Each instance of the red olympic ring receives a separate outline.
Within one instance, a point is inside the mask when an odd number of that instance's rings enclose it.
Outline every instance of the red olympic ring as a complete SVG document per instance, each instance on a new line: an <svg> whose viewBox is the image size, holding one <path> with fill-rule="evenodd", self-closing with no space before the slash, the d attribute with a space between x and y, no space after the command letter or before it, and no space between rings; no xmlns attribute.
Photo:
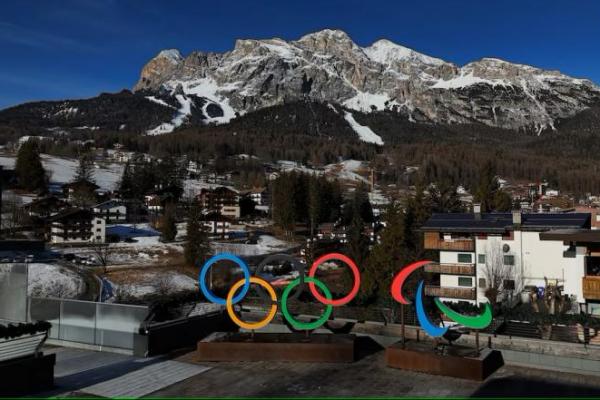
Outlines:
<svg viewBox="0 0 600 400"><path fill-rule="evenodd" d="M394 278L391 287L391 294L394 299L398 302L406 305L411 303L402 295L402 286L404 282L411 273L417 269L427 264L433 263L431 261L425 260L423 261L418 261L408 265L400 270Z"/></svg>
<svg viewBox="0 0 600 400"><path fill-rule="evenodd" d="M360 278L360 273L356 264L348 257L339 253L328 253L315 260L310 269L308 276L314 278L319 265L330 260L337 260L342 261L349 266L352 271L354 279L354 284L352 289L348 295L339 299L328 299L321 295L316 289L314 283L310 282L308 283L311 293L317 300L326 305L341 306L350 302L357 294L359 290L361 281Z"/></svg>

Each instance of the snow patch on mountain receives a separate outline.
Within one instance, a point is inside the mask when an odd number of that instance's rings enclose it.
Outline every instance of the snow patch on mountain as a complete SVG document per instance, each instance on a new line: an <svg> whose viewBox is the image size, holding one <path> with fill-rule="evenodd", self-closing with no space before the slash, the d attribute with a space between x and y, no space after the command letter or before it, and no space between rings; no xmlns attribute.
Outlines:
<svg viewBox="0 0 600 400"><path fill-rule="evenodd" d="M347 100L342 104L346 107L354 110L368 113L373 111L373 107L376 107L376 110L380 111L390 109L395 105L401 106L395 100L391 100L387 94L379 93L373 93L361 92L359 91L355 96Z"/></svg>
<svg viewBox="0 0 600 400"><path fill-rule="evenodd" d="M194 104L192 100L189 98L180 94L175 96L177 100L180 104L180 108L177 110L176 114L173 119L169 122L163 123L155 128L148 131L147 132L148 135L158 135L173 132L176 128L181 126L186 121L188 117L191 113L191 108Z"/></svg>
<svg viewBox="0 0 600 400"><path fill-rule="evenodd" d="M376 134L367 126L360 125L353 117L352 113L346 111L344 118L350 125L355 132L359 135L360 140L378 145L383 145L384 143L381 137Z"/></svg>
<svg viewBox="0 0 600 400"><path fill-rule="evenodd" d="M164 100L156 98L155 96L145 96L145 98L153 102L161 105L167 107L175 109L176 108L164 101Z"/></svg>
<svg viewBox="0 0 600 400"><path fill-rule="evenodd" d="M213 122L219 124L230 122L236 115L236 110L230 104L228 98L221 94L221 92L230 92L238 88L241 82L236 82L226 85L219 85L214 79L208 78L204 78L187 81L172 81L167 84L173 89L181 85L184 93L191 94L204 98L215 104L219 105L223 112L223 116L215 117L210 118L206 111L208 104L204 104L203 111L206 118L205 122Z"/></svg>
<svg viewBox="0 0 600 400"><path fill-rule="evenodd" d="M446 80L439 80L430 88L439 89L457 89L462 88L473 85L480 84L487 84L493 86L512 86L510 83L499 79L495 80L485 79L478 77L474 76L472 72L468 74L462 74L452 79Z"/></svg>

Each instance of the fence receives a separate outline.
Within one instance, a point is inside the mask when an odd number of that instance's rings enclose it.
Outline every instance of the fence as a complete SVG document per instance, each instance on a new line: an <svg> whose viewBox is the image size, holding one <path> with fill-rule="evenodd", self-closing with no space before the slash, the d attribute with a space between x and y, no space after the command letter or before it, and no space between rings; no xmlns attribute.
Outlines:
<svg viewBox="0 0 600 400"><path fill-rule="evenodd" d="M29 298L29 321L45 320L51 323L52 327L49 333L49 339L66 341L98 346L130 350L137 354L143 355L146 351L139 346L145 347L138 332L142 323L148 315L148 307L140 306L61 299L47 298Z"/></svg>

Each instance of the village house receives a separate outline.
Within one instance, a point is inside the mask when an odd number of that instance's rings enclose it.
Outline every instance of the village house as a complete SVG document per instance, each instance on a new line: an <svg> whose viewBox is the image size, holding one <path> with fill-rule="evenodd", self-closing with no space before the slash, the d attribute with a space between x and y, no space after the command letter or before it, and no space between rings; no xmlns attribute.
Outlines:
<svg viewBox="0 0 600 400"><path fill-rule="evenodd" d="M55 244L78 243L104 243L106 235L106 223L103 218L95 216L92 210L76 208L70 208L54 216L49 219L50 227L50 242Z"/></svg>
<svg viewBox="0 0 600 400"><path fill-rule="evenodd" d="M240 209L239 202L240 196L236 191L223 186L212 189L202 188L196 199L207 213L218 212L224 216L236 219L240 218L241 211Z"/></svg>
<svg viewBox="0 0 600 400"><path fill-rule="evenodd" d="M63 210L63 209L68 208L68 204L64 201L55 196L49 196L37 199L27 204L23 205L23 209L26 211L29 216L33 217L46 218L56 214Z"/></svg>
<svg viewBox="0 0 600 400"><path fill-rule="evenodd" d="M92 207L94 214L98 217L104 218L107 223L122 223L126 222L127 218L127 208L122 202L112 199L96 205Z"/></svg>
<svg viewBox="0 0 600 400"><path fill-rule="evenodd" d="M529 214L516 211L509 213L480 213L479 205L475 205L473 213L456 213L434 214L423 226L425 250L439 250L439 262L426 266L425 271L436 274L436 281L424 289L427 295L440 297L444 301L466 301L473 304L487 302L486 293L500 272L500 286L493 286L517 298L525 288L544 287L549 280L562 288L562 294L569 296L576 302L583 305L589 300L584 296L582 285L587 259L584 249L548 234L557 229L570 229L590 231L590 213Z"/></svg>

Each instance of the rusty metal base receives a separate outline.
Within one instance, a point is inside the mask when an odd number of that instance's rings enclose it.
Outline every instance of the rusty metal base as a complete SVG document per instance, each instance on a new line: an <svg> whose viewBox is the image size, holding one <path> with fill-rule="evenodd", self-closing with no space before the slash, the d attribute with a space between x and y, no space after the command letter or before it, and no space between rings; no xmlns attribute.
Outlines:
<svg viewBox="0 0 600 400"><path fill-rule="evenodd" d="M198 342L195 360L200 361L276 361L349 363L354 361L355 355L355 335L347 334L314 334L307 335L299 333L254 333L236 332L234 333L215 333Z"/></svg>
<svg viewBox="0 0 600 400"><path fill-rule="evenodd" d="M498 369L504 365L502 354L498 350L483 349L477 357L474 349L463 346L454 345L446 348L447 352L441 354L435 351L431 343L415 342L408 341L404 348L400 342L386 348L386 364L390 367L426 373L480 381L484 380Z"/></svg>

